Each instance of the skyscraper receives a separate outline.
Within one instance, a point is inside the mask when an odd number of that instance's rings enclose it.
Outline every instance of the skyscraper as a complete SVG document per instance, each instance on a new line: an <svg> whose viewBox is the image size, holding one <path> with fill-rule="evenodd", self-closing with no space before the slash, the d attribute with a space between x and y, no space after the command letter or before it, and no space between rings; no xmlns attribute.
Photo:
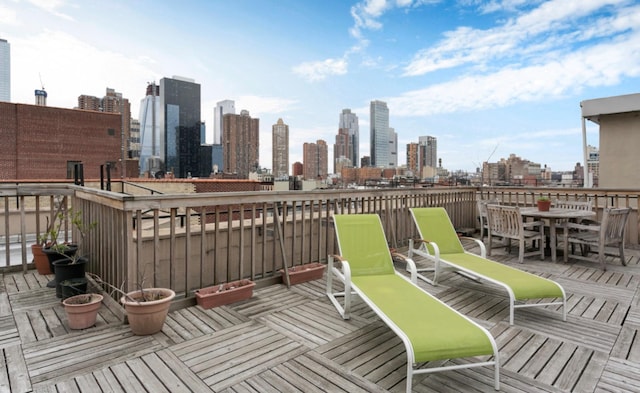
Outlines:
<svg viewBox="0 0 640 393"><path fill-rule="evenodd" d="M280 117L275 125L272 126L272 171L275 178L287 178L289 174L289 156L288 152L289 148L289 126L283 122L283 121Z"/></svg>
<svg viewBox="0 0 640 393"><path fill-rule="evenodd" d="M231 100L224 100L217 103L214 112L214 127L213 144L221 144L221 140L223 127L223 118L225 114L235 114L235 102Z"/></svg>
<svg viewBox="0 0 640 393"><path fill-rule="evenodd" d="M11 102L11 87L10 80L11 82L10 63L10 45L7 40L0 38L0 101Z"/></svg>
<svg viewBox="0 0 640 393"><path fill-rule="evenodd" d="M389 128L389 162L387 166L393 168L397 167L398 158L397 143L397 134L394 128Z"/></svg>
<svg viewBox="0 0 640 393"><path fill-rule="evenodd" d="M310 180L323 180L327 178L328 168L328 148L326 142L318 139L316 143L303 143L303 178Z"/></svg>
<svg viewBox="0 0 640 393"><path fill-rule="evenodd" d="M354 167L359 166L359 126L357 114L352 113L350 109L343 109L339 119L339 134L342 129L348 130L349 144L349 150L344 156L349 159Z"/></svg>
<svg viewBox="0 0 640 393"><path fill-rule="evenodd" d="M421 166L429 166L435 168L437 167L437 138L432 136L419 136L419 144L421 147Z"/></svg>
<svg viewBox="0 0 640 393"><path fill-rule="evenodd" d="M202 142L200 138L201 109L201 88L193 79L174 76L173 78L161 78L160 83L160 112L158 118L162 135L160 139L161 143L160 154L164 153L164 160L165 170L172 172L177 178L185 178L191 176L199 176L200 164L200 146Z"/></svg>
<svg viewBox="0 0 640 393"><path fill-rule="evenodd" d="M380 167L388 167L391 159L389 128L389 111L386 103L381 101L376 100L370 102L370 144L371 166Z"/></svg>
<svg viewBox="0 0 640 393"><path fill-rule="evenodd" d="M354 166L350 159L348 158L349 154L352 150L350 145L350 141L349 130L346 128L339 128L338 134L335 140L333 158L333 173L340 173L340 169L345 165Z"/></svg>
<svg viewBox="0 0 640 393"><path fill-rule="evenodd" d="M160 146L162 145L160 139L161 134L158 118L160 111L160 102L159 98L160 88L155 82L147 85L146 94L145 98L141 100L139 117L140 121L140 158L139 162L140 172L143 175L147 173L151 177L155 176L157 172L164 171L163 166L163 162L160 157Z"/></svg>
<svg viewBox="0 0 640 393"><path fill-rule="evenodd" d="M258 171L259 163L259 119L255 118L251 118L248 110L242 110L240 115L230 114L224 114L222 138L224 168L225 172L232 173L236 173L239 178L248 178L250 172Z"/></svg>
<svg viewBox="0 0 640 393"><path fill-rule="evenodd" d="M413 173L413 176L420 177L421 172L419 166L418 155L419 157L419 144L417 143L413 142L406 145L406 159L407 169Z"/></svg>

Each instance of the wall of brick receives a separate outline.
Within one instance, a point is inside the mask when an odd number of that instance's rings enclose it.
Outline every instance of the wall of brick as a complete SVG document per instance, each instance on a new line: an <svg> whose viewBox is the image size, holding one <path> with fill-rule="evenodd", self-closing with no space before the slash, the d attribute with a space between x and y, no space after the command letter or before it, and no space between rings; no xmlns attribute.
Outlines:
<svg viewBox="0 0 640 393"><path fill-rule="evenodd" d="M0 158L0 179L33 180L63 179L67 178L67 162L78 161L83 163L85 178L100 178L100 166L107 162L118 163L121 158L121 122L119 114L0 102L0 139L3 143L3 154ZM120 177L120 168L118 164L112 171L112 178Z"/></svg>

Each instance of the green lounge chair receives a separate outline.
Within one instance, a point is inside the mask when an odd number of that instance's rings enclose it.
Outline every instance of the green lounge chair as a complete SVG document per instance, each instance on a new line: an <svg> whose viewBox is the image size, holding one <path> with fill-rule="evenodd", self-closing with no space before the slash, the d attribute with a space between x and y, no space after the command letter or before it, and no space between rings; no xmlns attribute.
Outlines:
<svg viewBox="0 0 640 393"><path fill-rule="evenodd" d="M515 308L532 307L554 305L562 305L563 313L563 320L566 320L566 295L564 289L556 282L505 265L486 258L486 249L483 243L477 239L469 238L476 241L482 252L479 256L465 251L445 209L441 208L412 208L410 211L419 233L420 240L410 240L408 257L412 258L416 254L434 262L434 268L417 269L417 276L436 286L440 273L445 269L457 271L463 275L473 279L481 279L503 287L509 295L510 312L509 321L513 326ZM547 302L523 303L531 299L555 299ZM422 274L423 271L433 271L433 276L432 280Z"/></svg>
<svg viewBox="0 0 640 393"><path fill-rule="evenodd" d="M488 331L417 286L415 264L403 256L407 263L413 266L412 281L395 271L392 258L380 219L376 214L355 214L351 215L334 215L333 219L340 252L340 256L330 256L328 262L327 295L343 318L349 319L351 296L357 294L401 339L405 346L408 360L406 392L411 392L413 375L448 370L493 365L495 369L495 389L499 390L499 355L496 343ZM437 360L478 357L490 359L473 359L472 363L426 368L418 368L423 363ZM334 275L344 284L344 292L334 292L332 280ZM342 305L337 297L343 297Z"/></svg>

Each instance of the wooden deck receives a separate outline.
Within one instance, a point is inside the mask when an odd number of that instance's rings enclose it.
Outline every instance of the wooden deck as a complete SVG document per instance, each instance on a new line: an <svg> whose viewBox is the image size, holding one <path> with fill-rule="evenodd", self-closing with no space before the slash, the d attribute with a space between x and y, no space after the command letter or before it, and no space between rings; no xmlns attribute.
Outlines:
<svg viewBox="0 0 640 393"><path fill-rule="evenodd" d="M65 314L52 289L46 288L47 279L34 271L27 274L5 274L0 284L0 392L358 392L400 392L405 390L406 354L400 341L361 301L356 303L349 321L342 320L324 294L324 279L288 288L277 285L256 290L251 300L209 310L195 306L171 312L162 332L152 336L136 337L118 320L118 304L108 301L103 305L96 326L83 331L71 331L66 327ZM640 252L629 250L627 257L629 266L623 267L616 262L605 272L584 262L567 264L528 259L521 265L516 263L517 257L496 249L493 259L557 280L568 293L568 321L563 323L560 310L553 307L517 309L514 327L508 325L508 303L499 289L464 278L454 273L447 273L437 288L421 283L424 288L489 329L499 345L501 358L501 392L637 392L640 385ZM418 392L493 392L493 369L476 368L415 377L413 391Z"/></svg>

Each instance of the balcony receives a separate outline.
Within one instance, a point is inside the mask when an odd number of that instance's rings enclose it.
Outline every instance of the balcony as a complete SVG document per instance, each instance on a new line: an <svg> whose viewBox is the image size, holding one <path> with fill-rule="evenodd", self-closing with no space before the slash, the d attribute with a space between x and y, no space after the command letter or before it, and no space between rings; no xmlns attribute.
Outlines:
<svg viewBox="0 0 640 393"><path fill-rule="evenodd" d="M45 391L172 391L404 391L406 355L399 339L361 302L355 304L350 321L343 321L324 294L324 279L286 288L280 281L278 268L309 262L326 262L326 256L336 250L329 216L335 212L374 212L381 215L392 247L403 250L414 233L406 209L415 206L446 206L457 229L476 227L475 200L481 192L472 188L224 194L134 196L64 185L21 184L2 186L4 245L18 239L18 257L7 250L0 298L0 334L5 365L0 384L12 392ZM568 294L568 322L561 321L559 309L550 308L518 310L514 326L508 324L508 303L501 291L451 273L435 288L421 282L420 286L490 330L500 347L502 391L634 391L639 384L640 274L637 234L637 194L626 190L482 189L482 197L497 197L506 203L532 205L540 192L559 198L592 198L597 209L614 204L634 207L626 268L613 261L606 273L588 262L554 263L531 258L518 265L517 256L496 248L493 259L559 281ZM60 302L45 285L49 278L37 274L29 265L28 234L41 232L52 207L62 203L82 210L86 222L99 222L85 243L83 254L91 256L90 270L116 285L136 279L142 269L149 286L170 286L179 294L162 332L152 336L134 337L122 322L122 310L114 299L105 300L95 327L81 331L68 331ZM476 368L418 377L414 381L414 391L493 391L492 369ZM238 278L251 278L259 284L251 300L208 310L194 306L193 289Z"/></svg>

